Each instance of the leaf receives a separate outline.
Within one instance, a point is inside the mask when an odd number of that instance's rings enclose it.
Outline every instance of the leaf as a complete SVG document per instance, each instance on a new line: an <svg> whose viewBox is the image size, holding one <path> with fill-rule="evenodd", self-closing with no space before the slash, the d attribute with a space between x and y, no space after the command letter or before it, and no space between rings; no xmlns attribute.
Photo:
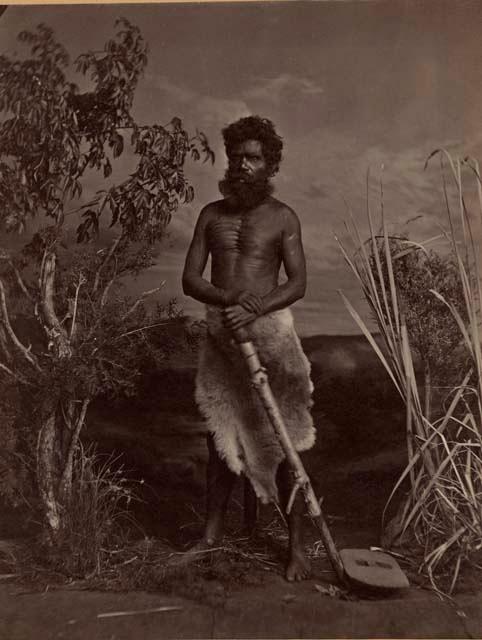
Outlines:
<svg viewBox="0 0 482 640"><path fill-rule="evenodd" d="M121 155L123 151L124 147L124 142L123 137L119 134L118 133L113 146L113 155L115 158Z"/></svg>
<svg viewBox="0 0 482 640"><path fill-rule="evenodd" d="M106 159L103 172L104 174L104 178L108 178L112 173L112 166L109 160L107 159Z"/></svg>
<svg viewBox="0 0 482 640"><path fill-rule="evenodd" d="M178 117L174 117L171 121L172 126L174 130L174 131L178 131L182 130L182 122L180 118Z"/></svg>
<svg viewBox="0 0 482 640"><path fill-rule="evenodd" d="M112 228L117 222L119 218L119 212L120 214L119 207L114 203L116 202L112 199L111 198L110 204L112 213L112 217L111 222L108 228Z"/></svg>
<svg viewBox="0 0 482 640"><path fill-rule="evenodd" d="M75 197L80 197L82 193L82 187L81 183L77 180L77 182L76 180L72 189L72 195L75 199Z"/></svg>
<svg viewBox="0 0 482 640"><path fill-rule="evenodd" d="M194 199L194 188L190 185L189 185L186 190L185 198L185 202L188 203L192 202Z"/></svg>
<svg viewBox="0 0 482 640"><path fill-rule="evenodd" d="M99 215L97 211L93 209L88 209L83 212L82 217L86 218L85 219L84 226L84 232L92 227L96 235L98 235L99 229Z"/></svg>
<svg viewBox="0 0 482 640"><path fill-rule="evenodd" d="M78 226L76 231L77 235L77 243L81 243L89 239L89 232L88 234L86 223L84 222Z"/></svg>
<svg viewBox="0 0 482 640"><path fill-rule="evenodd" d="M91 218L94 231L95 235L98 236L99 234L99 222L98 215L95 213L97 212L93 212L92 218Z"/></svg>

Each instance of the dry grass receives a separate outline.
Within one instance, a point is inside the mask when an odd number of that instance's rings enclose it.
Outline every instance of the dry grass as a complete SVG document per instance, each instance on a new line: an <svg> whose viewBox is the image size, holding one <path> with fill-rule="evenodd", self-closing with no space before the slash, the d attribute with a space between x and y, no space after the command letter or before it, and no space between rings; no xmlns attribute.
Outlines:
<svg viewBox="0 0 482 640"><path fill-rule="evenodd" d="M182 555L166 540L139 536L139 529L131 529L131 538L125 533L126 525L131 525L125 497L117 503L119 492L128 486L123 470L111 459L101 458L90 453L78 462L76 481L81 484L75 490L77 497L82 486L84 504L78 503L79 511L69 522L69 534L60 553L53 557L32 541L17 550L10 564L3 567L26 593L59 588L111 591L141 590L168 593L217 606L222 603L229 593L241 588L262 586L271 574L283 575L288 551L288 530L281 511L276 511L259 521L260 528L250 536L243 534L242 505L234 499L230 508L228 534L218 547L195 555L189 562L176 564L176 557ZM306 545L307 556L314 562L327 560L321 540ZM190 507L196 520L190 524L199 527L202 517L195 508ZM96 470L95 478L86 468L92 463ZM90 527L100 523L94 535ZM4 556L0 548L0 562Z"/></svg>
<svg viewBox="0 0 482 640"><path fill-rule="evenodd" d="M135 483L127 478L127 474L118 457L112 456L102 456L96 453L94 448L85 449L80 444L74 459L72 494L70 503L65 506L61 539L55 549L49 551L49 559L52 566L57 566L66 576L83 578L94 576L103 572L113 556L128 543L130 534L135 530L138 538L139 534L138 526L130 511L130 504L137 499L135 492Z"/></svg>
<svg viewBox="0 0 482 640"><path fill-rule="evenodd" d="M358 280L375 319L385 347L382 352L365 322L342 293L346 307L379 357L405 404L408 463L390 497L407 481L410 486L400 511L396 536L399 542L405 540L415 541L418 548L414 553L421 555L420 570L427 573L434 587L452 594L464 562L471 562L482 547L482 360L480 340L480 315L481 287L478 251L473 239L463 191L462 168L467 168L477 182L481 221L482 217L482 195L478 164L469 160L454 160L444 151L436 151L447 163L455 186L459 207L458 216L451 211L445 168L442 161L443 187L447 211L448 228L443 234L457 263L464 304L463 312L434 289L430 292L450 310L460 333L460 345L469 354L470 368L459 371L459 383L449 390L434 419L426 409L420 384L415 374L414 359L403 311L405 301L400 298L393 266L400 254L394 254L382 208L382 233L375 233L369 205L367 211L370 234L369 241L363 242L354 220L348 228L356 250L351 254L339 240L346 261ZM407 251L424 251L424 243L407 243Z"/></svg>

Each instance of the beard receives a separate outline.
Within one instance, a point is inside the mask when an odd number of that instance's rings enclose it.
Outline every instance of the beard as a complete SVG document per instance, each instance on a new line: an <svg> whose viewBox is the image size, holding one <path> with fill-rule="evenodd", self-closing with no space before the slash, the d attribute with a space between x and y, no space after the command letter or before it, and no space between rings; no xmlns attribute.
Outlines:
<svg viewBox="0 0 482 640"><path fill-rule="evenodd" d="M246 208L251 209L257 206L273 193L274 188L266 173L253 177L245 177L241 180L239 174L234 174L228 169L225 174L224 179L219 182L219 189L221 193L229 202L235 208Z"/></svg>

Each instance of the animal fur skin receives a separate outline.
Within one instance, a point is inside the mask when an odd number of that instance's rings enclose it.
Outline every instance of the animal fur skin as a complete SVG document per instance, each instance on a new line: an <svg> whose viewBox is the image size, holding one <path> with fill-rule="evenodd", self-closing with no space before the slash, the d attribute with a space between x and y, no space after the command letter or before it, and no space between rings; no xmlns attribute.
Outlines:
<svg viewBox="0 0 482 640"><path fill-rule="evenodd" d="M277 501L276 472L284 454L257 394L251 385L247 367L230 331L223 327L221 308L207 307L208 333L200 353L199 365L196 380L196 401L202 414L206 419L208 430L213 433L216 449L232 471L237 474L244 473L250 480L258 497L265 502ZM315 441L315 430L310 412L313 387L310 377L310 364L302 348L294 327L292 314L289 308L263 315L246 327L249 335L257 350L262 365L266 368L269 382L296 450L301 451L311 448Z"/></svg>

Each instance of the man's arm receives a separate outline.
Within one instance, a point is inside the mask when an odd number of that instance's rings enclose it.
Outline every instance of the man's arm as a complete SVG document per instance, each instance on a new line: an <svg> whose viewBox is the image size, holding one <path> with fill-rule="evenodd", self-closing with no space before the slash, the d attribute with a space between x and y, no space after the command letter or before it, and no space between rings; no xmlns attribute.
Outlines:
<svg viewBox="0 0 482 640"><path fill-rule="evenodd" d="M302 242L301 226L298 217L291 209L287 209L285 216L285 222L282 234L282 260L287 277L287 281L273 290L262 298L264 314L287 307L305 295L306 287L306 262Z"/></svg>
<svg viewBox="0 0 482 640"><path fill-rule="evenodd" d="M208 259L209 253L207 238L207 227L211 214L210 206L208 205L201 212L197 221L192 240L187 254L182 278L183 292L187 295L201 302L224 307L227 303L225 290L215 286L202 277Z"/></svg>
<svg viewBox="0 0 482 640"><path fill-rule="evenodd" d="M228 306L225 311L225 325L231 329L237 329L253 321L256 317L288 306L304 296L306 288L306 262L302 243L301 228L298 218L292 210L287 208L283 227L281 247L283 264L288 278L286 282L278 286L266 295L261 298L261 310L255 313L237 304L233 306Z"/></svg>

